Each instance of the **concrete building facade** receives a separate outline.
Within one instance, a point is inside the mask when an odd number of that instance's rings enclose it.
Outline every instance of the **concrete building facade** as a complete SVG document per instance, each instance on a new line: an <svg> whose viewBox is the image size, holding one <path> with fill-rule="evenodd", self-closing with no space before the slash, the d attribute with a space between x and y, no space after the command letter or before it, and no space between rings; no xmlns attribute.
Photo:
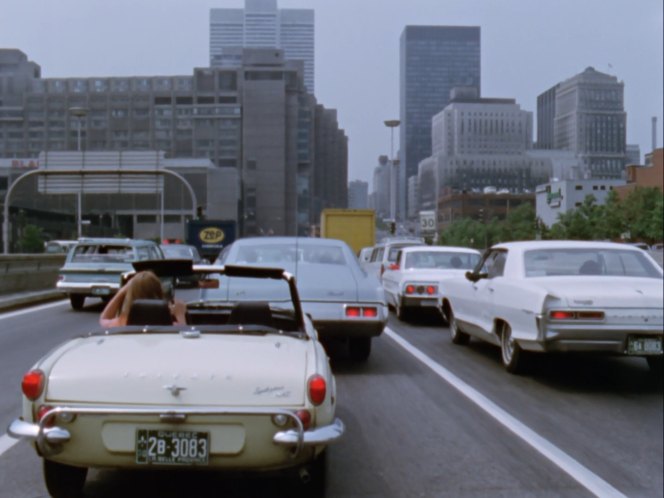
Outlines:
<svg viewBox="0 0 664 498"><path fill-rule="evenodd" d="M400 43L400 152L401 165L399 180L399 212L402 217L406 214L406 196L407 178L417 174L419 162L432 155L431 119L449 104L451 88L464 86L476 88L479 94L481 86L480 26L406 26L401 34Z"/></svg>
<svg viewBox="0 0 664 498"><path fill-rule="evenodd" d="M348 208L355 209L369 209L369 203L368 182L360 180L354 180L349 183L348 190Z"/></svg>
<svg viewBox="0 0 664 498"><path fill-rule="evenodd" d="M277 0L245 0L245 9L216 8L210 9L209 37L210 67L237 67L241 62L238 57L238 48L277 48L283 50L285 59L302 61L304 66L304 82L308 91L314 94L314 50L315 30L313 9L278 9Z"/></svg>
<svg viewBox="0 0 664 498"><path fill-rule="evenodd" d="M578 179L576 180L559 180L540 185L536 188L536 214L548 228L556 223L560 215L581 206L588 195L593 195L598 205L604 204L610 191L624 185L626 181L617 179Z"/></svg>
<svg viewBox="0 0 664 498"><path fill-rule="evenodd" d="M0 98L0 158L35 158L43 151L70 151L80 148L85 151L162 150L167 158L207 159L218 168L234 168L241 181L238 221L241 235L250 235L270 231L280 234L304 233L318 217L317 207L345 207L347 178L347 138L338 125L335 112L320 105L303 87L301 63L284 60L283 52L273 49L243 49L240 68L195 68L192 76L42 78L37 66L19 51L0 50L0 60L13 62L0 65L3 69ZM315 184L322 175L329 178L318 189ZM331 117L317 119L318 114Z"/></svg>

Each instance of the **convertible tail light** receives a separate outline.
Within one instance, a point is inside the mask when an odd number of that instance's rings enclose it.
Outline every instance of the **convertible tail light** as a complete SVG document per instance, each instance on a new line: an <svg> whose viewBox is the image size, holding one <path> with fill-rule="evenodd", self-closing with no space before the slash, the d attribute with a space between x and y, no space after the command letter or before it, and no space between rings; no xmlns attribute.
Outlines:
<svg viewBox="0 0 664 498"><path fill-rule="evenodd" d="M36 369L28 372L23 377L21 386L23 394L31 401L36 400L43 392L45 381L45 374L40 370Z"/></svg>
<svg viewBox="0 0 664 498"><path fill-rule="evenodd" d="M308 430L310 428L311 420L311 414L308 410L304 409L296 411L296 415L300 420L302 423L304 430Z"/></svg>
<svg viewBox="0 0 664 498"><path fill-rule="evenodd" d="M558 310L554 310L549 312L550 319L555 320L603 320L605 317L605 313L602 311L578 311Z"/></svg>
<svg viewBox="0 0 664 498"><path fill-rule="evenodd" d="M41 421L41 420L46 414L48 412L53 409L53 407L48 405L40 405L37 411L37 421ZM55 422L55 418L51 417L49 421L44 425L47 427L51 427L53 426Z"/></svg>
<svg viewBox="0 0 664 498"><path fill-rule="evenodd" d="M321 375L315 374L309 378L308 385L308 393L310 401L316 406L322 404L325 399L326 395L326 381Z"/></svg>

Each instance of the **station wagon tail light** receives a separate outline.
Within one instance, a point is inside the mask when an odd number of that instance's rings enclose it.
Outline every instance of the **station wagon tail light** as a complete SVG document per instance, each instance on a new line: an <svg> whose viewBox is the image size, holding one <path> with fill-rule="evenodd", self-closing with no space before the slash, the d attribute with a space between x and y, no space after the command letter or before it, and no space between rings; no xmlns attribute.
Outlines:
<svg viewBox="0 0 664 498"><path fill-rule="evenodd" d="M45 377L43 371L36 369L38 370L31 370L24 375L21 386L23 394L31 401L36 400L43 392L45 381Z"/></svg>
<svg viewBox="0 0 664 498"><path fill-rule="evenodd" d="M399 265L395 263L389 265L389 269L394 271L399 270Z"/></svg>
<svg viewBox="0 0 664 498"><path fill-rule="evenodd" d="M309 378L308 385L308 392L309 398L313 405L317 406L322 404L325 399L326 395L326 382L324 378L317 374Z"/></svg>
<svg viewBox="0 0 664 498"><path fill-rule="evenodd" d="M603 320L605 317L605 313L602 311L576 311L558 310L554 310L549 312L549 318L553 320Z"/></svg>

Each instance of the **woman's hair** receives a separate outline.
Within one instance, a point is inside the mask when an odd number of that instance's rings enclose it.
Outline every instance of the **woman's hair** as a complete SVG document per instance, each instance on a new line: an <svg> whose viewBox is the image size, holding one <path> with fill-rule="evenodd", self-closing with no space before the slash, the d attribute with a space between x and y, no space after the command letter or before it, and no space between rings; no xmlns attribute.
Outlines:
<svg viewBox="0 0 664 498"><path fill-rule="evenodd" d="M124 300L121 307L120 314L124 316L128 316L132 303L137 299L165 299L161 282L157 276L151 271L143 271L138 273L128 282L128 286Z"/></svg>

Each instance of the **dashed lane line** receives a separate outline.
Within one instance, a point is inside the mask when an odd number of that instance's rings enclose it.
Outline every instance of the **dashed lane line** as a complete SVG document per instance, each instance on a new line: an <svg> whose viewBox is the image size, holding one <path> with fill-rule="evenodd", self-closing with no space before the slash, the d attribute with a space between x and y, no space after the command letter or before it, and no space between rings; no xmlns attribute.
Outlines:
<svg viewBox="0 0 664 498"><path fill-rule="evenodd" d="M590 492L601 498L618 497L625 498L625 495L613 487L569 455L541 436L494 403L485 396L429 357L387 326L384 331L386 335L422 363L431 369L440 377L502 425L570 476Z"/></svg>

